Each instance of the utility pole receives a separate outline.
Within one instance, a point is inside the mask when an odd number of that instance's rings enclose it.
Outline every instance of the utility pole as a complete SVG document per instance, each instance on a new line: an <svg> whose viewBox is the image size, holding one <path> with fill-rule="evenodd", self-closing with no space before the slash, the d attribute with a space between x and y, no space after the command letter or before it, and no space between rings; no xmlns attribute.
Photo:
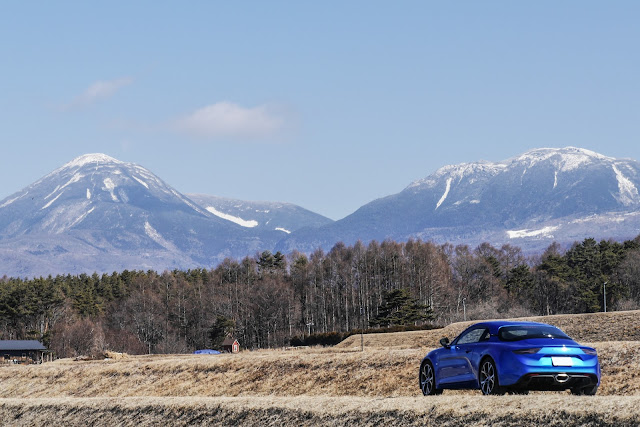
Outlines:
<svg viewBox="0 0 640 427"><path fill-rule="evenodd" d="M360 310L360 320L361 338L361 352L365 351L364 350L363 330L364 329L363 322L364 309L361 305Z"/></svg>
<svg viewBox="0 0 640 427"><path fill-rule="evenodd" d="M603 294L604 310L605 314L607 312L606 299L606 286L607 282L606 280L603 284Z"/></svg>

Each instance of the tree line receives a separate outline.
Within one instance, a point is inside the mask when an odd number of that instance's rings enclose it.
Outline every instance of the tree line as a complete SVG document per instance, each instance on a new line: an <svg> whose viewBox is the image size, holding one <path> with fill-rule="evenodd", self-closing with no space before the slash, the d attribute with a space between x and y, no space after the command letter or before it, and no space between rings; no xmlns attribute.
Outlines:
<svg viewBox="0 0 640 427"><path fill-rule="evenodd" d="M40 339L61 357L95 353L106 349L134 354L149 353L181 353L218 346L226 334L233 334L245 348L264 348L288 345L312 334L343 333L359 329L427 324L442 325L461 320L601 311L604 305L604 283L608 310L640 308L640 237L622 243L585 239L565 251L554 243L540 256L526 257L519 247L507 245L497 248L485 242L476 248L410 240L404 243L388 241L348 246L338 242L329 252L318 250L308 255L296 252L288 255L266 251L240 260L226 259L215 268L166 271L125 271L99 275L63 275L25 279L4 277L0 279L0 339Z"/></svg>

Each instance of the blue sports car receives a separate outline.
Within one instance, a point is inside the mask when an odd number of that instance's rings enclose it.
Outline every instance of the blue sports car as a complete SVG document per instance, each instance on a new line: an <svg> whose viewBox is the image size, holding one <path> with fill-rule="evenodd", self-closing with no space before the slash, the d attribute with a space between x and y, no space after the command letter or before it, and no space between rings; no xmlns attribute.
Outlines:
<svg viewBox="0 0 640 427"><path fill-rule="evenodd" d="M547 324L530 322L490 321L475 324L467 328L452 343L446 337L439 340L442 347L429 352L422 361L419 373L420 387L424 395L442 394L443 389L480 389L484 395L510 393L527 394L529 390L559 391L568 389L574 394L595 395L600 382L600 366L595 349L579 345L558 328Z"/></svg>

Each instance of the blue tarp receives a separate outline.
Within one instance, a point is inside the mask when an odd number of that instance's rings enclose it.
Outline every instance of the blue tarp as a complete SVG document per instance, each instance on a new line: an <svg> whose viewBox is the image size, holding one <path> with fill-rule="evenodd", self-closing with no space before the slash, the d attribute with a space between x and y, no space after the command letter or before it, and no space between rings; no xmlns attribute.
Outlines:
<svg viewBox="0 0 640 427"><path fill-rule="evenodd" d="M216 350L208 349L205 349L201 350L197 350L193 353L196 354L221 354L221 352Z"/></svg>

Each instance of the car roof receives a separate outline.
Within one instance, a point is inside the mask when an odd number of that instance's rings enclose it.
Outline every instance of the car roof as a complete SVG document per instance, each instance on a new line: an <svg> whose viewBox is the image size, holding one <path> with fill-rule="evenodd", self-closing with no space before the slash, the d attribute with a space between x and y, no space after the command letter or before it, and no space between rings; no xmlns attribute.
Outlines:
<svg viewBox="0 0 640 427"><path fill-rule="evenodd" d="M528 325L533 326L531 325L553 326L543 323L539 322L523 321L501 320L496 320L492 321L486 321L477 323L472 326L478 325L495 326L500 327L510 325L508 326L517 325L521 325L525 326Z"/></svg>
<svg viewBox="0 0 640 427"><path fill-rule="evenodd" d="M488 327L492 333L496 333L499 328L506 326L549 326L554 327L553 325L545 324L547 323L524 321L499 320L491 321L478 322L468 327Z"/></svg>

